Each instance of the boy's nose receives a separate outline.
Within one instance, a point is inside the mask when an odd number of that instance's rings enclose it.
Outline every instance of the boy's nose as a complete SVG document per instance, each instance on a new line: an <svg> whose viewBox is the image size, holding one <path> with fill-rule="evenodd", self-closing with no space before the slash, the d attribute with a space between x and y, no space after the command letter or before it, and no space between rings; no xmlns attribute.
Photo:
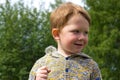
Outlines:
<svg viewBox="0 0 120 80"><path fill-rule="evenodd" d="M81 40L85 39L85 35L82 33L78 35L78 39Z"/></svg>

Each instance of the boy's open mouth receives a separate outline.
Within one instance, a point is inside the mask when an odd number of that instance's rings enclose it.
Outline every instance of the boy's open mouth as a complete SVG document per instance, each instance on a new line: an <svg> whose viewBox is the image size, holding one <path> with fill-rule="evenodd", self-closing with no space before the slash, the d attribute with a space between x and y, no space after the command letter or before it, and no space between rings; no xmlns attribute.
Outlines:
<svg viewBox="0 0 120 80"><path fill-rule="evenodd" d="M83 46L83 44L75 43L75 45L79 46Z"/></svg>

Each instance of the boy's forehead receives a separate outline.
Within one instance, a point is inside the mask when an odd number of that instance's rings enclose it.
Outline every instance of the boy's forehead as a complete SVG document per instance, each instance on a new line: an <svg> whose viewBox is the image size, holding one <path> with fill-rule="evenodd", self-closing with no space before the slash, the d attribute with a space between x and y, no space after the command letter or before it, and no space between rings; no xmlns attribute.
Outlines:
<svg viewBox="0 0 120 80"><path fill-rule="evenodd" d="M82 15L78 14L73 16L68 20L67 24L73 24L84 23L89 24L89 23Z"/></svg>

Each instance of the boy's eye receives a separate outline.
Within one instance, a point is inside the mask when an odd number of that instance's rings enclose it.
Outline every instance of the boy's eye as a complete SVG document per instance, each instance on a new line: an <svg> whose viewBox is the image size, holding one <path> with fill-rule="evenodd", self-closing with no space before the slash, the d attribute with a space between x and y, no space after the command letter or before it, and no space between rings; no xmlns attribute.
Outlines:
<svg viewBox="0 0 120 80"><path fill-rule="evenodd" d="M85 35L88 35L88 31L84 31L82 32L79 30L72 30L71 32L75 34L83 33L81 34Z"/></svg>
<svg viewBox="0 0 120 80"><path fill-rule="evenodd" d="M85 34L88 34L88 31L85 31Z"/></svg>
<svg viewBox="0 0 120 80"><path fill-rule="evenodd" d="M84 35L88 35L88 31L86 31L85 30Z"/></svg>
<svg viewBox="0 0 120 80"><path fill-rule="evenodd" d="M80 31L78 30L74 30L70 32L76 33L80 33Z"/></svg>

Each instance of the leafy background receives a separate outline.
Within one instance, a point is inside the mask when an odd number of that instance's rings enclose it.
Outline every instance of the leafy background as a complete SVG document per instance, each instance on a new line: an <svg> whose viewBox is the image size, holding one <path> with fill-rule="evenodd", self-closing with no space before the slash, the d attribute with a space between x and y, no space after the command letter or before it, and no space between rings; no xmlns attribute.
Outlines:
<svg viewBox="0 0 120 80"><path fill-rule="evenodd" d="M39 10L35 9L37 8L32 8L32 9L27 6L24 6L24 2L20 1L20 0L12 6L10 0L6 0L6 4L0 4L0 80L27 80L28 78L29 72L36 60L44 55L44 50L47 46L52 45L56 46L56 44L51 35L49 20L50 10L48 9L49 10L44 9L44 5L41 5ZM103 78L103 80L120 80L120 72L119 68L120 64L120 26L120 10L119 12L120 6L120 1L118 0L82 0L85 4L85 9L90 13L92 21L90 27L89 42L88 46L84 49L84 52L92 57L99 65ZM55 4L51 4L50 8L53 9L57 7L60 4L64 2L64 0L55 0Z"/></svg>

